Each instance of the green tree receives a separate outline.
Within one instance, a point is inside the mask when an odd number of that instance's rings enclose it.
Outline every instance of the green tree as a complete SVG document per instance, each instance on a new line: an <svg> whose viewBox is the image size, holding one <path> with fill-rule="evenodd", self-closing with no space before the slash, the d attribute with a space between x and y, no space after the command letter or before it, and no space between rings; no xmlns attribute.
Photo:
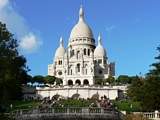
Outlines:
<svg viewBox="0 0 160 120"><path fill-rule="evenodd" d="M97 79L99 78L95 79L95 84L98 85L103 85L104 84L104 80L102 79Z"/></svg>
<svg viewBox="0 0 160 120"><path fill-rule="evenodd" d="M56 85L60 85L64 83L63 82L62 79L58 78L55 79Z"/></svg>
<svg viewBox="0 0 160 120"><path fill-rule="evenodd" d="M147 73L147 76L154 76L159 78L160 76L160 46L157 47L158 55L158 56L154 58L158 61L152 64L151 65L152 69L148 72L150 73Z"/></svg>
<svg viewBox="0 0 160 120"><path fill-rule="evenodd" d="M143 88L144 89L143 92L144 90L143 94L143 98L141 99L142 107L144 111L151 111L160 110L160 78L153 76L149 76L151 77L147 77Z"/></svg>
<svg viewBox="0 0 160 120"><path fill-rule="evenodd" d="M112 84L115 80L116 79L112 76L110 76L105 80L105 84L107 81L107 83Z"/></svg>
<svg viewBox="0 0 160 120"><path fill-rule="evenodd" d="M41 75L37 75L32 78L33 84L35 82L40 83L44 83L44 81L45 81L43 76Z"/></svg>
<svg viewBox="0 0 160 120"><path fill-rule="evenodd" d="M130 84L131 82L131 80L129 76L127 75L121 75L117 78L117 82L123 84Z"/></svg>
<svg viewBox="0 0 160 120"><path fill-rule="evenodd" d="M155 56L156 62L151 65L152 69L148 72L150 73L147 73L146 80L144 86L144 95L142 100L142 104L143 110L153 111L154 110L159 110L160 108L160 86L159 88L160 84L160 46L158 47L157 48L158 52L158 56L156 58Z"/></svg>
<svg viewBox="0 0 160 120"><path fill-rule="evenodd" d="M33 83L33 77L30 75L24 74L24 77L27 79L23 79L22 83L23 81L23 84L26 84L30 82Z"/></svg>
<svg viewBox="0 0 160 120"><path fill-rule="evenodd" d="M16 39L14 39L13 34L10 33L6 27L6 25L0 22L0 97L0 103L1 107L9 100L14 100L20 98L21 98L21 84L23 83L27 76L27 72L28 70L26 64L26 60L23 56L19 54L18 49L18 44Z"/></svg>
<svg viewBox="0 0 160 120"><path fill-rule="evenodd" d="M50 76L48 75L44 77L44 79L45 83L52 84L54 84L56 79L56 77L54 76Z"/></svg>
<svg viewBox="0 0 160 120"><path fill-rule="evenodd" d="M160 86L159 88L160 84L160 47L157 47L158 52L158 56L156 58L155 56L156 62L151 65L152 67L152 68L146 76L145 79L141 78L132 78L132 83L129 87L127 92L129 97L133 99L135 101L139 101L141 102L141 106L143 111L152 111L159 110L160 108Z"/></svg>
<svg viewBox="0 0 160 120"><path fill-rule="evenodd" d="M132 82L129 86L127 91L127 95L134 101L141 101L143 97L143 90L144 80L137 76L131 78L132 80Z"/></svg>

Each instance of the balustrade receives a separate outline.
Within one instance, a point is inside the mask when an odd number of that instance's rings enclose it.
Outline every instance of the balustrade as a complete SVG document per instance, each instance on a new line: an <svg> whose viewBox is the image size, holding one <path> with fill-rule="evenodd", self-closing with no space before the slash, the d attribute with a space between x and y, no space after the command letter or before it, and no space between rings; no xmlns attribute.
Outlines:
<svg viewBox="0 0 160 120"><path fill-rule="evenodd" d="M160 120L160 112L156 111L154 112L144 112L142 113L144 117L148 118L149 119L156 120ZM139 114L138 112L137 114Z"/></svg>
<svg viewBox="0 0 160 120"><path fill-rule="evenodd" d="M108 118L109 120L114 118L114 120L119 120L119 112L116 111L112 109L108 110L101 108L94 107L84 108L78 107L74 107L68 108L62 107L60 108L45 108L29 110L21 110L13 112L13 114L12 115L16 118L14 119L21 120L28 120L28 117L31 120L31 119L42 120L38 118L57 118L55 117L62 118L72 118L76 119L76 115L79 119L79 117L84 118L90 118L92 115L92 118Z"/></svg>
<svg viewBox="0 0 160 120"><path fill-rule="evenodd" d="M15 111L14 114L24 115L29 114L36 114L47 113L51 113L55 114L62 113L71 114L75 113L84 114L109 114L113 112L113 110L109 110L101 108L94 107L88 108L73 107L69 108L61 107L63 108L46 108L48 109L44 108L39 109L27 110L23 110Z"/></svg>

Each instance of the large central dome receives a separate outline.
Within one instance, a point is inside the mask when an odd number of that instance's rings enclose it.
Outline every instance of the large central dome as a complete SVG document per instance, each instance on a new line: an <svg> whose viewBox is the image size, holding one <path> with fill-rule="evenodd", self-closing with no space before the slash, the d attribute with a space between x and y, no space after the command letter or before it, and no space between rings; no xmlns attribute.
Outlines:
<svg viewBox="0 0 160 120"><path fill-rule="evenodd" d="M82 7L81 6L79 13L79 21L78 22L73 28L70 35L70 39L81 38L79 37L93 38L92 30L90 28L85 22L84 17L84 12Z"/></svg>

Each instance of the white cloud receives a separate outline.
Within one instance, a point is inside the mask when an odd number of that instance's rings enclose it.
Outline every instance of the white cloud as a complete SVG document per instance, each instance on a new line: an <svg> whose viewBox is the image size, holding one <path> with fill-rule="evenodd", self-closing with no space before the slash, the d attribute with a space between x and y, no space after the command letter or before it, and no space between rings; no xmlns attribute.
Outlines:
<svg viewBox="0 0 160 120"><path fill-rule="evenodd" d="M35 51L38 47L39 46L42 44L39 40L38 42L38 38L32 33L30 33L28 34L22 38L21 42L20 43L20 47L24 49L25 51L30 52L31 52Z"/></svg>
<svg viewBox="0 0 160 120"><path fill-rule="evenodd" d="M104 29L109 32L115 29L117 27L114 25L110 25L112 26L108 26Z"/></svg>
<svg viewBox="0 0 160 120"><path fill-rule="evenodd" d="M33 49L35 52L35 47L36 49L42 44L38 44L41 43L39 39L35 33L33 33L33 32L29 27L26 22L26 21L23 16L20 15L16 10L17 9L14 9L12 4L11 1L7 0L0 0L0 21L1 21L6 24L8 29L14 34L15 34L18 39L20 43L20 50L21 48L24 52L28 52L28 50L30 54L31 53ZM25 43L29 43L31 44L26 47Z"/></svg>
<svg viewBox="0 0 160 120"><path fill-rule="evenodd" d="M0 9L4 8L8 3L10 1L6 0L0 0Z"/></svg>

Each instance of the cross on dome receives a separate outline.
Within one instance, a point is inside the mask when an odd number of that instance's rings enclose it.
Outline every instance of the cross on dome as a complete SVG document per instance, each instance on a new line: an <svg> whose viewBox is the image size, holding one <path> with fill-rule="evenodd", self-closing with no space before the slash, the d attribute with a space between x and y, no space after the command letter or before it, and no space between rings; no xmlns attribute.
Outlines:
<svg viewBox="0 0 160 120"><path fill-rule="evenodd" d="M99 32L98 41L98 45L102 45L102 41L101 34Z"/></svg>
<svg viewBox="0 0 160 120"><path fill-rule="evenodd" d="M79 14L79 21L84 21L84 12L82 4L80 7Z"/></svg>
<svg viewBox="0 0 160 120"><path fill-rule="evenodd" d="M61 35L60 40L60 46L63 46L63 39Z"/></svg>

